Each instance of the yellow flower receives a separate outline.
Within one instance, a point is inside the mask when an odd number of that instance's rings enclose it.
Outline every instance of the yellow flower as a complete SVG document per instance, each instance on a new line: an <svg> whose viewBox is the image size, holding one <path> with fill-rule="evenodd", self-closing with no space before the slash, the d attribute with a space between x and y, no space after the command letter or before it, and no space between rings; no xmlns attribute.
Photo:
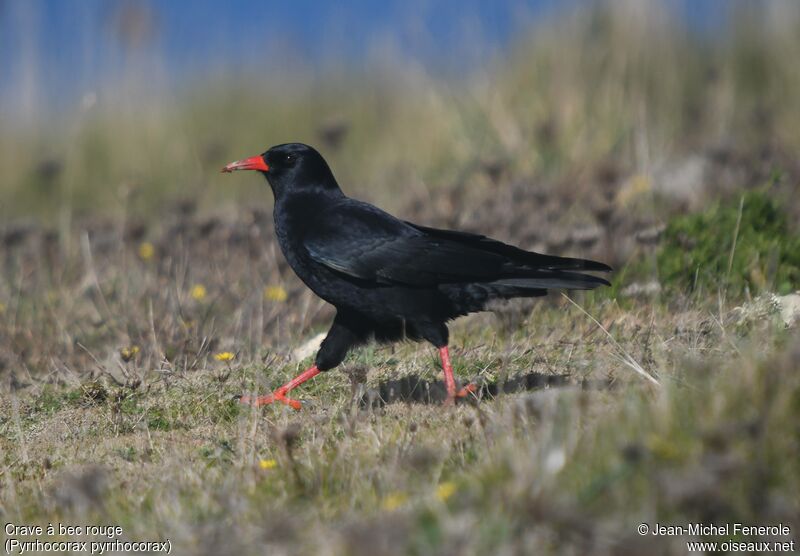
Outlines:
<svg viewBox="0 0 800 556"><path fill-rule="evenodd" d="M663 460L676 460L680 458L682 453L677 445L669 440L656 434L652 434L645 440L645 444L654 456Z"/></svg>
<svg viewBox="0 0 800 556"><path fill-rule="evenodd" d="M197 301L201 301L205 299L207 292L206 288L200 284L195 284L191 289L190 296Z"/></svg>
<svg viewBox="0 0 800 556"><path fill-rule="evenodd" d="M217 361L224 362L228 362L232 361L235 357L235 354L231 352L220 352L216 354L215 353L214 357Z"/></svg>
<svg viewBox="0 0 800 556"><path fill-rule="evenodd" d="M399 491L394 491L396 492L389 493L382 501L381 505L384 510L389 511L393 511L404 505L407 502L408 498L406 494Z"/></svg>
<svg viewBox="0 0 800 556"><path fill-rule="evenodd" d="M617 199L618 204L625 206L629 204L638 197L651 191L652 187L652 183L649 177L643 174L639 174L632 177L623 187L618 190Z"/></svg>
<svg viewBox="0 0 800 556"><path fill-rule="evenodd" d="M277 461L274 459L261 459L259 462L259 467L264 470L268 470L273 469L277 467Z"/></svg>
<svg viewBox="0 0 800 556"><path fill-rule="evenodd" d="M139 353L140 349L138 346L134 345L125 348L121 348L119 353L124 362L128 362L132 359Z"/></svg>
<svg viewBox="0 0 800 556"><path fill-rule="evenodd" d="M141 259L145 261L152 259L155 253L155 249L152 243L148 242L142 242L138 248L138 254Z"/></svg>
<svg viewBox="0 0 800 556"><path fill-rule="evenodd" d="M288 294L284 288L280 286L268 286L264 288L264 296L265 300L271 301L282 302L286 300L288 296Z"/></svg>
<svg viewBox="0 0 800 556"><path fill-rule="evenodd" d="M450 481L446 481L438 485L436 492L436 496L440 501L444 502L452 496L457 490L457 486L454 482Z"/></svg>

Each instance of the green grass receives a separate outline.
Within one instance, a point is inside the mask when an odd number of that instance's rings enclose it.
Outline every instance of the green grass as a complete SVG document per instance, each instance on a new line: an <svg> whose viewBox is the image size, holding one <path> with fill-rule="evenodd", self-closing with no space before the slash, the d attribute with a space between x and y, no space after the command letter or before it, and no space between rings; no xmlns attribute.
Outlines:
<svg viewBox="0 0 800 556"><path fill-rule="evenodd" d="M783 294L791 293L800 281L800 236L790 231L787 216L776 200L761 191L742 194L738 205L730 204L723 206L717 204L700 214L689 215L672 220L666 229L664 241L657 256L659 274L665 282L676 288L687 289L701 288L707 291L713 291L721 286L732 294L740 297L746 290L751 292L774 291Z"/></svg>
<svg viewBox="0 0 800 556"><path fill-rule="evenodd" d="M616 294L633 280L647 279L652 272L654 259L658 279L670 289L673 295L677 292L700 295L724 292L736 299L765 292L775 292L785 295L794 291L800 281L800 236L790 225L782 203L765 191L749 191L741 194L738 201L715 202L703 211L674 217L667 224L653 257L645 257L628 266L616 278L614 288Z"/></svg>

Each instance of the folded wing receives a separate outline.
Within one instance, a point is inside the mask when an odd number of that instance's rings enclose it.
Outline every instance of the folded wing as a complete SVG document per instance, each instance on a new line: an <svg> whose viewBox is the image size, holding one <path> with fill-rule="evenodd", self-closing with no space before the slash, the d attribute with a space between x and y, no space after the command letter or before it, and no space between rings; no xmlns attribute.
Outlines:
<svg viewBox="0 0 800 556"><path fill-rule="evenodd" d="M348 199L346 203L333 206L311 226L304 240L304 245L313 260L350 279L373 285L403 285L411 287L434 287L439 285L476 283L502 286L514 290L558 288L569 289L589 289L609 283L601 278L576 272L580 270L607 271L610 267L593 261L550 256L526 251L480 235L424 227L401 221L373 206Z"/></svg>

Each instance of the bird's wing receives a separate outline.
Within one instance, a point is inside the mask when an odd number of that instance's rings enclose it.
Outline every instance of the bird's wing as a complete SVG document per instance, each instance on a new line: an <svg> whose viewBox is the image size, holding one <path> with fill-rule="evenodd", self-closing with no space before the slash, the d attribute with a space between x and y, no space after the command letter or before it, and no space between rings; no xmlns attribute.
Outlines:
<svg viewBox="0 0 800 556"><path fill-rule="evenodd" d="M324 211L307 232L302 242L312 259L344 275L375 284L405 284L411 286L429 286L441 283L490 280L500 275L505 259L502 255L483 251L431 236L366 203L349 200Z"/></svg>
<svg viewBox="0 0 800 556"><path fill-rule="evenodd" d="M442 284L479 282L512 285L518 288L562 288L585 289L608 283L603 279L568 271L573 270L610 270L605 264L588 261L549 256L525 251L482 236L460 232L421 227L401 221L373 206L348 199L324 211L306 233L303 243L312 259L343 275L370 284L401 284L420 287Z"/></svg>
<svg viewBox="0 0 800 556"><path fill-rule="evenodd" d="M405 223L428 235L456 242L469 247L502 255L507 257L518 264L540 269L559 270L575 270L608 272L613 269L605 264L592 260L548 255L524 250L487 237L483 235L460 231L431 228L407 222Z"/></svg>

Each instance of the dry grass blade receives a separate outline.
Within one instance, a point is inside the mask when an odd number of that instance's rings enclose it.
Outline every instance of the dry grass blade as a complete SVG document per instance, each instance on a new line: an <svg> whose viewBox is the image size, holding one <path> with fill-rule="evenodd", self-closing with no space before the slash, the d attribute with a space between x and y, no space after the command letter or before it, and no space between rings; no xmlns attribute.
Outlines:
<svg viewBox="0 0 800 556"><path fill-rule="evenodd" d="M561 295L577 308L585 315L593 321L605 334L617 350L616 358L635 372L655 385L660 386L659 381L646 371L617 341L600 322L576 302L570 298L567 294L562 292Z"/></svg>

